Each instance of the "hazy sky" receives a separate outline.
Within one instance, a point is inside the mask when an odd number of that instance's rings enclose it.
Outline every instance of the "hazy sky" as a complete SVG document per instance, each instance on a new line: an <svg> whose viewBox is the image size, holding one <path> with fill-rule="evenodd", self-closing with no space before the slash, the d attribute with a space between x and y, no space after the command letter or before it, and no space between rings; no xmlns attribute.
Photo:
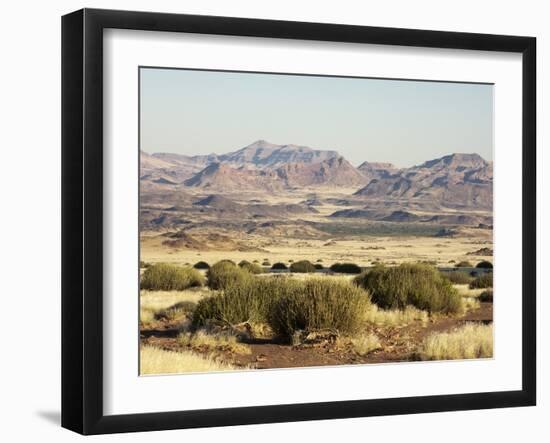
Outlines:
<svg viewBox="0 0 550 443"><path fill-rule="evenodd" d="M147 152L169 152L189 155L231 152L260 139L279 144L297 144L319 149L336 150L356 166L364 161L388 161L400 166L410 166L451 153L477 153L488 160L492 160L493 127L493 85L323 77L141 68L141 149Z"/></svg>

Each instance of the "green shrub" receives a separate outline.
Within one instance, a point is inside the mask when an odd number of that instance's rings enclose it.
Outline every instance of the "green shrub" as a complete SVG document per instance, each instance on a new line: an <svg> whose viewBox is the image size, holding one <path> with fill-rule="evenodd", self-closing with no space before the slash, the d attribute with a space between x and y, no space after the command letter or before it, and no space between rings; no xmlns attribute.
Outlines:
<svg viewBox="0 0 550 443"><path fill-rule="evenodd" d="M210 267L208 263L204 261L200 261L196 263L195 262L194 268L197 269L209 269Z"/></svg>
<svg viewBox="0 0 550 443"><path fill-rule="evenodd" d="M315 266L309 261L307 260L303 260L296 262L292 263L290 267L290 271L296 273L308 273L315 272L316 270Z"/></svg>
<svg viewBox="0 0 550 443"><path fill-rule="evenodd" d="M251 273L252 274L260 274L264 272L263 268L257 264L254 264L249 262L245 260L244 260L239 263L239 267Z"/></svg>
<svg viewBox="0 0 550 443"><path fill-rule="evenodd" d="M485 260L480 262L476 265L476 268L485 269L493 269L493 264L490 262Z"/></svg>
<svg viewBox="0 0 550 443"><path fill-rule="evenodd" d="M155 264L147 268L141 277L141 281L140 285L141 289L156 290L183 290L191 287L202 286L204 283L204 277L196 270L190 267L185 268L167 264Z"/></svg>
<svg viewBox="0 0 550 443"><path fill-rule="evenodd" d="M448 272L442 273L443 276L447 278L454 284L468 284L472 281L472 277L466 272L456 271L451 271L453 272Z"/></svg>
<svg viewBox="0 0 550 443"><path fill-rule="evenodd" d="M324 269L323 265L320 263L315 263L314 266L317 270L321 270Z"/></svg>
<svg viewBox="0 0 550 443"><path fill-rule="evenodd" d="M451 282L432 266L420 264L402 264L396 267L390 267L378 266L367 272L361 274L354 279L355 283L369 291L373 302L383 309L403 309L409 305L431 312L455 313L462 311L462 300L457 290L452 286Z"/></svg>
<svg viewBox="0 0 550 443"><path fill-rule="evenodd" d="M469 267L473 267L473 264L471 262L467 261L459 261L455 266L456 268Z"/></svg>
<svg viewBox="0 0 550 443"><path fill-rule="evenodd" d="M331 271L339 273L356 274L362 273L362 269L357 265L353 263L334 263L330 268Z"/></svg>
<svg viewBox="0 0 550 443"><path fill-rule="evenodd" d="M332 329L344 333L353 333L358 329L369 304L369 296L367 292L347 281L340 281L329 279L315 279L300 281L289 278L252 278L235 285L230 285L222 293L201 299L194 310L192 324L195 329L212 321L230 324L237 324L248 321L266 323L279 335L289 338L298 330L312 331L322 329Z"/></svg>
<svg viewBox="0 0 550 443"><path fill-rule="evenodd" d="M204 325L210 320L218 321L230 324L236 324L248 321L266 323L273 304L281 297L296 290L300 287L300 283L294 280L283 278L256 278L252 277L237 284L233 284L226 287L222 294L216 295L202 299L195 310L192 323L195 328Z"/></svg>
<svg viewBox="0 0 550 443"><path fill-rule="evenodd" d="M271 269L276 270L285 270L289 268L285 264L281 262L277 262L276 264L275 262L271 268Z"/></svg>
<svg viewBox="0 0 550 443"><path fill-rule="evenodd" d="M215 290L224 289L230 285L240 284L247 279L251 277L251 274L247 271L238 267L231 260L222 260L211 266L207 273L207 283L210 288Z"/></svg>
<svg viewBox="0 0 550 443"><path fill-rule="evenodd" d="M326 329L336 330L340 333L349 334L356 333L361 324L365 311L370 303L368 293L350 282L315 278L297 283L293 290L287 290L270 308L268 318L268 323L275 333L290 340L296 331L310 331Z"/></svg>
<svg viewBox="0 0 550 443"><path fill-rule="evenodd" d="M493 286L493 274L491 273L487 273L477 277L471 282L469 287L472 289L483 288L492 288Z"/></svg>
<svg viewBox="0 0 550 443"><path fill-rule="evenodd" d="M268 260L264 260L262 263L262 266L271 266L271 264Z"/></svg>
<svg viewBox="0 0 550 443"><path fill-rule="evenodd" d="M151 266L151 264L144 261L140 261L140 269L143 268L147 268Z"/></svg>
<svg viewBox="0 0 550 443"><path fill-rule="evenodd" d="M319 259L315 262L320 263L324 262L323 261L323 259Z"/></svg>
<svg viewBox="0 0 550 443"><path fill-rule="evenodd" d="M478 298L480 302L488 302L493 303L493 290L494 289L490 288L481 293Z"/></svg>

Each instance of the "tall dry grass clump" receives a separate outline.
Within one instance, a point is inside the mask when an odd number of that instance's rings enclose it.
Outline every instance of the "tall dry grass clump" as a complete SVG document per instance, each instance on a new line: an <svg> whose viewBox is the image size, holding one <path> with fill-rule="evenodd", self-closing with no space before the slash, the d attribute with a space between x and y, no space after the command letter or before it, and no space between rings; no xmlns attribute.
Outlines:
<svg viewBox="0 0 550 443"><path fill-rule="evenodd" d="M277 302L272 304L267 320L269 325L275 333L283 337L290 338L297 331L310 331L326 329L331 329L346 334L352 334L357 332L363 319L364 312L370 303L369 296L367 292L347 281L320 279L315 278L300 282L281 296Z"/></svg>
<svg viewBox="0 0 550 443"><path fill-rule="evenodd" d="M493 355L493 325L472 324L468 324L451 332L443 333L436 333L429 336L425 341L421 349L420 355L421 359L428 360L464 359L485 358L491 358Z"/></svg>
<svg viewBox="0 0 550 443"><path fill-rule="evenodd" d="M141 281L140 285L141 289L152 290L161 290L168 291L189 289L187 288L202 286L204 283L204 278L196 269L188 267L181 267L173 265L160 263L152 265L146 269L141 277Z"/></svg>
<svg viewBox="0 0 550 443"><path fill-rule="evenodd" d="M395 267L378 266L368 272L360 274L354 280L357 285L368 290L374 303L384 309L403 309L407 306L411 305L428 312L455 313L461 312L463 308L461 297L448 279L442 276L440 272L433 266L422 264L402 264Z"/></svg>
<svg viewBox="0 0 550 443"><path fill-rule="evenodd" d="M188 372L203 372L226 371L238 369L237 367L229 364L220 362L212 358L189 352L179 352L167 351L156 347L148 346L143 346L140 350L140 371L141 375L159 374L168 374Z"/></svg>
<svg viewBox="0 0 550 443"><path fill-rule="evenodd" d="M423 325L428 324L429 316L426 311L418 309L412 306L408 306L404 309L383 310L379 308L374 304L369 307L365 313L364 319L369 323L379 326L391 327L404 326L417 322L419 322Z"/></svg>

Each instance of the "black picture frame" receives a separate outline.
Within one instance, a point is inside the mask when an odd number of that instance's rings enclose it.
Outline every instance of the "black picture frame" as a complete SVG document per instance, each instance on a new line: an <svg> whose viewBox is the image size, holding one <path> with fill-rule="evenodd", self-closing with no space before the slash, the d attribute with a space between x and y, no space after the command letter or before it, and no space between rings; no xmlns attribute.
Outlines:
<svg viewBox="0 0 550 443"><path fill-rule="evenodd" d="M207 16L83 9L64 16L62 20L62 426L82 434L96 434L343 418L526 406L536 405L536 38L526 37L433 31ZM522 269L522 390L477 393L266 406L119 415L103 415L103 297L102 293L103 243L103 149L102 145L103 131L103 30L109 28L325 41L522 53L523 78L522 117L523 248Z"/></svg>

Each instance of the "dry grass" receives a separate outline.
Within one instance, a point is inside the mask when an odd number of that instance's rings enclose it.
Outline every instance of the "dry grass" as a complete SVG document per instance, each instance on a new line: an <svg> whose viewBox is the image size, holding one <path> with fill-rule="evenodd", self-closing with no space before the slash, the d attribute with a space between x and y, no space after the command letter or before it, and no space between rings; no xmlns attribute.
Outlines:
<svg viewBox="0 0 550 443"><path fill-rule="evenodd" d="M384 310L379 308L375 305L371 305L365 314L365 320L370 323L380 326L390 326L394 327L399 326L405 326L415 322L420 322L424 325L426 325L429 319L428 311L421 310L411 306L407 306L404 310L395 309L391 310Z"/></svg>
<svg viewBox="0 0 550 443"><path fill-rule="evenodd" d="M462 301L465 309L465 311L475 310L480 308L480 300L476 297L463 297Z"/></svg>
<svg viewBox="0 0 550 443"><path fill-rule="evenodd" d="M204 330L198 330L193 333L189 332L183 332L178 337L178 343L184 346L188 346L192 348L198 348L210 350L227 351L233 352L239 354L250 354L251 350L248 345L238 342L236 336L225 333L210 333Z"/></svg>
<svg viewBox="0 0 550 443"><path fill-rule="evenodd" d="M181 291L156 291L140 290L140 321L142 325L150 325L155 323L156 317L160 314L165 314L164 316L169 319L173 319L184 314L189 308L184 306L199 303L197 302L210 292L206 288L194 288Z"/></svg>
<svg viewBox="0 0 550 443"><path fill-rule="evenodd" d="M358 354L362 356L366 355L375 350L383 348L379 339L376 335L372 334L365 334L363 335L359 335L351 338L350 343L354 351Z"/></svg>
<svg viewBox="0 0 550 443"><path fill-rule="evenodd" d="M477 297L482 293L484 292L484 289L482 288L471 289L467 284L457 284L453 285L463 297Z"/></svg>
<svg viewBox="0 0 550 443"><path fill-rule="evenodd" d="M460 359L491 358L493 355L493 329L492 325L467 324L451 332L431 334L424 342L420 354L421 359L426 360L443 360Z"/></svg>
<svg viewBox="0 0 550 443"><path fill-rule="evenodd" d="M169 374L189 372L211 372L235 370L239 368L229 364L220 362L212 358L206 357L190 352L173 352L150 346L143 346L140 350L140 371L141 375L159 374Z"/></svg>

